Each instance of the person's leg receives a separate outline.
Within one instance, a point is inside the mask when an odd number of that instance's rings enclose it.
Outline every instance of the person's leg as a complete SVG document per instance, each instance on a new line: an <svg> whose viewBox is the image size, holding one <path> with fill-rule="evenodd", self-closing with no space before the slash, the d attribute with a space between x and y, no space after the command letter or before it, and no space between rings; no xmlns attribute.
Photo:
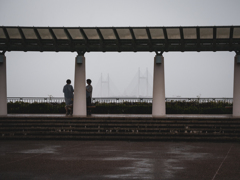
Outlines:
<svg viewBox="0 0 240 180"><path fill-rule="evenodd" d="M87 103L87 115L91 115L91 108L88 108L88 106L91 106L91 98L89 97L86 99Z"/></svg>
<svg viewBox="0 0 240 180"><path fill-rule="evenodd" d="M89 96L87 99L87 106L91 106L91 98Z"/></svg>
<svg viewBox="0 0 240 180"><path fill-rule="evenodd" d="M72 115L73 113L73 105L72 104L68 106L69 111L70 113L68 114Z"/></svg>
<svg viewBox="0 0 240 180"><path fill-rule="evenodd" d="M66 115L68 115L68 106L66 104L65 108L66 112Z"/></svg>

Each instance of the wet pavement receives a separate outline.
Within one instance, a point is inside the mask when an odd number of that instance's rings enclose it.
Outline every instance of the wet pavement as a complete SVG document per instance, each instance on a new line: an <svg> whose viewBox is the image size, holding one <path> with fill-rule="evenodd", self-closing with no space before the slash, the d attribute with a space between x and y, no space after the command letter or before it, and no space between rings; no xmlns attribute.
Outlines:
<svg viewBox="0 0 240 180"><path fill-rule="evenodd" d="M36 180L48 179L87 180L92 179L103 180L114 179L118 180L143 179L166 180L170 179L179 180L240 180L240 143L190 142L161 142L156 141L152 142L112 141L39 141L0 141L0 179L24 179L28 180L32 179Z"/></svg>

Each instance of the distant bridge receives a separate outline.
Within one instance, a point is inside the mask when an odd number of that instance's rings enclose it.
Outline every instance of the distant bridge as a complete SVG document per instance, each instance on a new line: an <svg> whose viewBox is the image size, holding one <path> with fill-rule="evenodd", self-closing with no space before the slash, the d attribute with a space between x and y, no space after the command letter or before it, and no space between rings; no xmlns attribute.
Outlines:
<svg viewBox="0 0 240 180"><path fill-rule="evenodd" d="M138 98L145 97L149 98L152 97L153 87L153 78L151 72L150 74L147 67L145 72L141 72L140 68L138 68L138 71L136 71L135 75L132 76L132 79L125 89L121 89L115 85L115 81L110 77L109 72L106 77L103 77L103 76L102 72L101 75L98 81L94 86L93 96L98 97L136 97Z"/></svg>

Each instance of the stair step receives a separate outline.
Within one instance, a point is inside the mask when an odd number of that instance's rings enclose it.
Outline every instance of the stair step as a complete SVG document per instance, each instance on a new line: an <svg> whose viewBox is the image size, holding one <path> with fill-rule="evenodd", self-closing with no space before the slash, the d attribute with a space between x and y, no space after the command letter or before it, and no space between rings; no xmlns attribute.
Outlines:
<svg viewBox="0 0 240 180"><path fill-rule="evenodd" d="M222 118L218 119L214 118L142 118L79 118L72 117L68 118L64 117L26 117L0 117L0 140L21 139L58 139L97 140L173 140L226 140L240 141L240 119L236 118Z"/></svg>

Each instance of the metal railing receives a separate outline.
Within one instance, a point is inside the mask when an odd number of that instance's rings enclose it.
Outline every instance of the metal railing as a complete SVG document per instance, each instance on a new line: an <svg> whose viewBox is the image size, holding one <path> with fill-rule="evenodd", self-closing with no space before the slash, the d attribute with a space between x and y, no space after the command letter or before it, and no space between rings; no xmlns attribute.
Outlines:
<svg viewBox="0 0 240 180"><path fill-rule="evenodd" d="M126 97L100 97L93 97L92 100L93 103L97 103L95 102L102 103L117 103L130 102L134 103L137 102L152 103L152 98L148 98ZM33 102L40 103L61 103L65 102L64 98L62 97L8 97L7 100L8 104L10 102L18 102L35 103ZM230 98L165 98L165 101L168 102L174 102L178 101L183 102L193 102L193 101L201 103L214 102L223 102L232 103L234 99Z"/></svg>
<svg viewBox="0 0 240 180"><path fill-rule="evenodd" d="M7 100L8 104L10 102L20 102L33 103L37 102L35 103L60 103L65 102L64 98L62 97L8 97Z"/></svg>
<svg viewBox="0 0 240 180"><path fill-rule="evenodd" d="M166 100L165 98L166 102L174 102L178 101L183 102L197 102L201 103L214 102L220 102L231 103L233 102L233 98L166 98Z"/></svg>

